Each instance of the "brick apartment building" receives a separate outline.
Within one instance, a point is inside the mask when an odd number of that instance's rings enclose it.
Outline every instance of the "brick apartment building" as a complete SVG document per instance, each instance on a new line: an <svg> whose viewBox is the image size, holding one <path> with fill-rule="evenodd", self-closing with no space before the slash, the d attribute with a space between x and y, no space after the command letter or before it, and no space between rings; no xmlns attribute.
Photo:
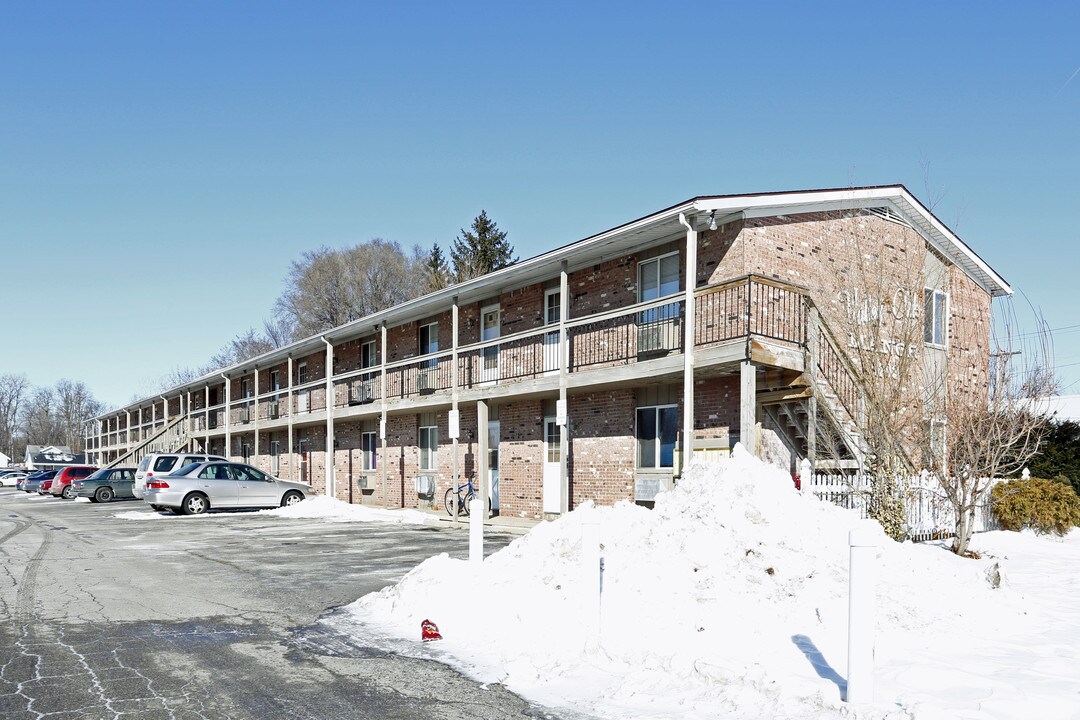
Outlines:
<svg viewBox="0 0 1080 720"><path fill-rule="evenodd" d="M160 449L210 452L249 462L279 477L302 479L347 502L396 507L441 505L444 490L468 478L486 478L494 507L503 515L536 517L563 512L589 499L607 505L623 499L646 501L676 481L685 457L724 457L737 442L776 464L793 469L805 458L826 471L859 467L865 452L859 433L859 353L869 345L884 357L915 357L945 377L986 383L992 298L1012 293L1005 281L900 185L849 189L699 197L473 280L450 287L285 347L95 418L86 425L86 451L93 462L135 464L143 453ZM906 320L918 325L919 341L888 337Z"/></svg>

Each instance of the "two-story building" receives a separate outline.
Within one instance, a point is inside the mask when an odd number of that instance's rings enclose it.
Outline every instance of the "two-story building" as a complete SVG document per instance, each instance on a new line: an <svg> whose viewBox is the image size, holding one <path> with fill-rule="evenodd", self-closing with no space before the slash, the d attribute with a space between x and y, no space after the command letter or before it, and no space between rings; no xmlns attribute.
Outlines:
<svg viewBox="0 0 1080 720"><path fill-rule="evenodd" d="M992 298L1012 292L1006 282L902 186L698 197L470 281L444 289L271 352L94 418L87 426L86 447L92 462L133 464L148 450L181 448L227 455L285 478L302 479L345 501L399 507L438 504L451 485L482 477L500 514L531 517L564 512L582 502L648 501L675 480L686 457L722 457L738 442L772 462L794 469L805 457L821 469L850 469L862 463L859 356L870 345L885 358L916 358L947 376L985 382ZM904 322L917 324L920 342L888 337Z"/></svg>

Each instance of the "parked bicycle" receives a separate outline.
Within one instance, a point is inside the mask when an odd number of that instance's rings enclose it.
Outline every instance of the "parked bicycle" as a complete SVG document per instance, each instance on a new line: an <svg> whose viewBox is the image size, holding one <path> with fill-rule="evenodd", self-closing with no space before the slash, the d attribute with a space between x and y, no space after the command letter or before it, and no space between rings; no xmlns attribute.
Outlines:
<svg viewBox="0 0 1080 720"><path fill-rule="evenodd" d="M478 493L470 478L466 483L457 486L456 491L453 487L448 488L444 496L444 506L448 514L454 516L454 508L453 504L456 499L458 510L458 516L469 516L470 512L470 506L473 499L478 499ZM489 513L491 508L491 499L489 496L488 501L488 507Z"/></svg>

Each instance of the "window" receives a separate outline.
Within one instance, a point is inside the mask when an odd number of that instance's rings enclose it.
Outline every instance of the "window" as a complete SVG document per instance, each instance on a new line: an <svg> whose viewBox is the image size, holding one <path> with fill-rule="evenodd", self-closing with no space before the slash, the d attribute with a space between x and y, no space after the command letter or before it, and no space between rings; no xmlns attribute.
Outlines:
<svg viewBox="0 0 1080 720"><path fill-rule="evenodd" d="M269 391L276 391L281 389L280 382L280 375L279 370L271 370L269 376Z"/></svg>
<svg viewBox="0 0 1080 720"><path fill-rule="evenodd" d="M419 331L419 355L425 355L437 352L439 348L438 337L438 323L434 322L420 326ZM423 367L435 367L436 361L433 359L425 363Z"/></svg>
<svg viewBox="0 0 1080 720"><path fill-rule="evenodd" d="M944 346L946 335L946 295L941 291L925 288L924 293L924 342L931 345Z"/></svg>
<svg viewBox="0 0 1080 720"><path fill-rule="evenodd" d="M377 445L376 432L365 428L361 433L361 450L362 454L361 463L361 469L364 471L372 471L377 469L377 456L376 451Z"/></svg>
<svg viewBox="0 0 1080 720"><path fill-rule="evenodd" d="M360 348L360 362L361 368L367 368L374 367L377 363L376 341L372 340L363 343Z"/></svg>
<svg viewBox="0 0 1080 720"><path fill-rule="evenodd" d="M306 361L298 364L297 380L297 384L302 385L308 381L308 366Z"/></svg>
<svg viewBox="0 0 1080 720"><path fill-rule="evenodd" d="M674 453L678 430L678 408L674 405L642 407L637 408L637 425L636 429L637 449L637 468L672 468L674 464Z"/></svg>
<svg viewBox="0 0 1080 720"><path fill-rule="evenodd" d="M438 436L438 429L433 415L426 414L421 417L419 430L420 464L420 471L433 471L437 469Z"/></svg>
<svg viewBox="0 0 1080 720"><path fill-rule="evenodd" d="M247 377L241 379L241 397L246 398L251 397L252 392L251 389L251 379Z"/></svg>
<svg viewBox="0 0 1080 720"><path fill-rule="evenodd" d="M638 271L639 275L639 302L645 302L669 296L678 293L680 288L679 267L680 263L679 254L676 252L639 263Z"/></svg>
<svg viewBox="0 0 1080 720"><path fill-rule="evenodd" d="M560 314L561 308L560 293L559 289L547 290L545 296L545 324L556 324L560 322Z"/></svg>
<svg viewBox="0 0 1080 720"><path fill-rule="evenodd" d="M558 463L561 461L560 450L560 428L556 423L554 418L547 418L544 423L545 429L545 462L550 463Z"/></svg>
<svg viewBox="0 0 1080 720"><path fill-rule="evenodd" d="M154 463L153 472L158 473L167 472L171 470L176 462L177 458L176 456L161 456Z"/></svg>
<svg viewBox="0 0 1080 720"><path fill-rule="evenodd" d="M244 463L249 463L251 456L251 448L250 444L246 443L242 443L241 450L241 454Z"/></svg>
<svg viewBox="0 0 1080 720"><path fill-rule="evenodd" d="M680 338L677 322L681 309L681 303L676 301L668 304L646 310L639 313L638 322L639 329L637 350L641 353L671 351L679 346ZM641 262L638 269L639 278L639 302L646 302L676 295L679 291L679 256L677 252Z"/></svg>

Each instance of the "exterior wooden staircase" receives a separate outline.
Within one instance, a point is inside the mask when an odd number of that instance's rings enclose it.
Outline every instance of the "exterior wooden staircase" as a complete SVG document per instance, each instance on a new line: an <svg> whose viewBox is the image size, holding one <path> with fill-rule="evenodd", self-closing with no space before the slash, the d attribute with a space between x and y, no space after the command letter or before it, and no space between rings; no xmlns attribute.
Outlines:
<svg viewBox="0 0 1080 720"><path fill-rule="evenodd" d="M106 469L125 465L136 466L148 453L177 452L186 449L192 439L188 430L186 417L181 415L167 422L160 430L126 452L115 460L105 465Z"/></svg>

